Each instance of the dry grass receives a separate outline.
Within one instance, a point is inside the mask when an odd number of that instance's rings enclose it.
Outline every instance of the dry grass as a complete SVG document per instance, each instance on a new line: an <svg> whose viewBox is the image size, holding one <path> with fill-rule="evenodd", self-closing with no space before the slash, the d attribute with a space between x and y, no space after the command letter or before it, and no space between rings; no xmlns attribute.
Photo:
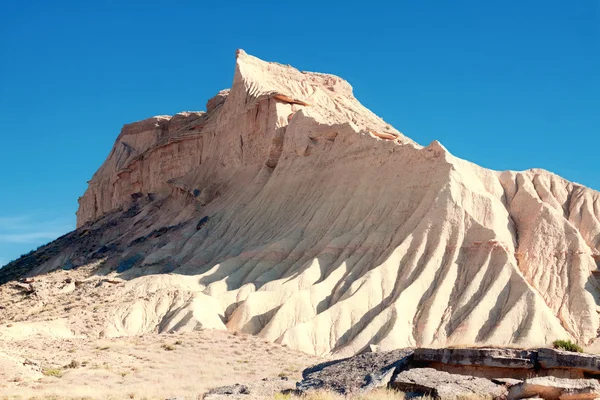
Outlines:
<svg viewBox="0 0 600 400"><path fill-rule="evenodd" d="M161 399L176 397L195 399L211 387L259 381L263 378L275 378L283 371L289 377L290 387L299 379L301 370L322 360L249 335L207 330L173 334L160 334L150 333L139 336L104 338L106 327L110 325L112 312L120 305L136 301L138 295L119 284L101 284L102 276L96 275L97 266L91 265L68 271L60 270L35 278L36 296L27 295L12 284L0 286L0 336L0 400L4 395L22 399L37 398L106 398Z"/></svg>
<svg viewBox="0 0 600 400"><path fill-rule="evenodd" d="M345 396L338 393L332 391L318 390L319 391L310 392L300 397L304 400L345 400Z"/></svg>
<svg viewBox="0 0 600 400"><path fill-rule="evenodd" d="M355 394L347 396L342 395L336 392L323 390L311 392L301 396L284 395L279 393L274 395L273 400L404 400L407 398L405 393L389 389L381 388L364 393ZM466 395L458 396L450 400L492 400L491 396L474 395ZM421 396L414 398L420 400L433 400L434 398L430 396Z"/></svg>
<svg viewBox="0 0 600 400"><path fill-rule="evenodd" d="M405 400L406 396L403 392L388 389L380 388L369 391L369 392L345 396L335 392L322 390L318 391L310 392L302 396L295 396L281 397L284 395L276 395L274 400L293 400L297 399L308 400ZM418 397L419 400L432 400L432 398L428 396Z"/></svg>
<svg viewBox="0 0 600 400"><path fill-rule="evenodd" d="M0 341L0 400L4 394L12 399L60 399L75 398L114 399L129 398L128 394L139 400L145 398L149 400L176 397L194 399L212 387L260 381L264 378L276 378L283 370L289 378L289 386L293 388L303 369L323 360L271 343L266 343L257 337L245 335L243 341L228 332L207 330L169 335L148 334L143 336L106 339L88 339L82 338L56 339L39 337L35 339ZM45 368L43 374L21 364L24 359L34 360ZM166 343L174 349L166 351L163 347ZM55 366L66 366L60 369Z"/></svg>
<svg viewBox="0 0 600 400"><path fill-rule="evenodd" d="M371 391L366 393L353 396L353 400L404 400L405 396L404 393L398 391L386 389L380 388L382 389L375 389ZM420 398L424 400L428 400L430 398L427 396Z"/></svg>

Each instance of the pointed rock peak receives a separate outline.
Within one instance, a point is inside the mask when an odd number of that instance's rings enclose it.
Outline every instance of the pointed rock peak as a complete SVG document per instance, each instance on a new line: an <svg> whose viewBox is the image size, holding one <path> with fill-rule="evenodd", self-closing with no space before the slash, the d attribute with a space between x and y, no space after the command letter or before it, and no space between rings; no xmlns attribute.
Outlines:
<svg viewBox="0 0 600 400"><path fill-rule="evenodd" d="M437 140L433 140L426 148L426 149L436 151L440 151L446 153L448 153L448 150Z"/></svg>
<svg viewBox="0 0 600 400"><path fill-rule="evenodd" d="M231 94L233 99L242 99L244 107L251 108L258 102L265 99L269 99L295 107L295 111L303 107L310 107L310 116L321 123L333 125L351 122L356 132L368 130L377 133L371 134L378 138L416 145L413 141L403 135L358 102L353 93L352 86L342 78L329 74L301 71L291 66L273 62L267 62L246 53L242 49L238 49L236 56L236 71Z"/></svg>
<svg viewBox="0 0 600 400"><path fill-rule="evenodd" d="M236 50L236 58L242 57L247 55L247 54L242 48Z"/></svg>
<svg viewBox="0 0 600 400"><path fill-rule="evenodd" d="M351 86L345 80L333 75L301 71L291 66L275 62L267 62L246 53L241 48L236 51L236 75L234 81L234 91L237 83L241 83L249 96L255 99L269 97L274 97L281 102L305 106L313 105L312 97L323 97L318 95L319 89L328 91L330 95L336 94L346 97L353 98Z"/></svg>

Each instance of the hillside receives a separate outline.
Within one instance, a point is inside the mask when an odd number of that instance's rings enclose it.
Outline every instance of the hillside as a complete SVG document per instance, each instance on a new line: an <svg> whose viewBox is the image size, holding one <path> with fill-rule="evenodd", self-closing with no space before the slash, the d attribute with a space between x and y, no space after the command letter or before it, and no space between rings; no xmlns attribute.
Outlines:
<svg viewBox="0 0 600 400"><path fill-rule="evenodd" d="M159 116L124 126L109 156L90 181L77 213L77 230L0 269L0 283L26 276L35 277L60 268L90 271L85 279L116 281L110 290L120 293L107 305L101 304L106 285L90 286L80 297L96 297L102 317L88 328L73 311L59 312L64 328L83 336L109 338L157 332L187 332L207 328L250 334L317 356L354 354L374 344L385 350L409 346L475 344L535 346L566 337L591 345L598 335L599 286L594 274L600 255L600 194L544 170L494 172L455 157L436 141L422 148L361 105L353 96L351 85L336 76L298 71L290 66L262 61L239 50L232 87L209 100L205 112L183 112L172 117ZM42 285L27 295L12 294L0 310L0 321L14 320L26 301L47 307L57 300L52 296L44 297ZM32 322L53 320L59 313L45 317L32 317ZM6 297L11 283L0 288Z"/></svg>

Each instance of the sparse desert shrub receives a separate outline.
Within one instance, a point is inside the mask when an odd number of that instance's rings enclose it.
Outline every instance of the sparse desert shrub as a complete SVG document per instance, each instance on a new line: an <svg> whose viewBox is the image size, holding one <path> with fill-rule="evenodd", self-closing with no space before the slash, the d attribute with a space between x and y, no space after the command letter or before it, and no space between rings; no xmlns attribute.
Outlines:
<svg viewBox="0 0 600 400"><path fill-rule="evenodd" d="M572 342L569 340L555 340L553 343L553 347L556 349L567 350L565 351L576 352L580 353L584 352L583 348L577 344Z"/></svg>
<svg viewBox="0 0 600 400"><path fill-rule="evenodd" d="M299 370L297 366L293 365L288 365L288 366L284 368L284 371L291 373L295 373L300 371Z"/></svg>
<svg viewBox="0 0 600 400"><path fill-rule="evenodd" d="M175 346L170 344L164 344L161 346L164 350L168 351L172 351L175 350Z"/></svg>
<svg viewBox="0 0 600 400"><path fill-rule="evenodd" d="M178 340L173 344L177 345L181 345L184 343L180 340Z"/></svg>
<svg viewBox="0 0 600 400"><path fill-rule="evenodd" d="M54 368L46 368L42 370L42 373L47 376L51 376L60 378L62 376L62 372L60 369Z"/></svg>
<svg viewBox="0 0 600 400"><path fill-rule="evenodd" d="M292 399L292 395L288 393L278 393L280 392L274 394L273 400L290 400Z"/></svg>
<svg viewBox="0 0 600 400"><path fill-rule="evenodd" d="M76 360L72 360L67 366L67 368L76 369L74 368L78 368L82 365L81 364L80 362Z"/></svg>

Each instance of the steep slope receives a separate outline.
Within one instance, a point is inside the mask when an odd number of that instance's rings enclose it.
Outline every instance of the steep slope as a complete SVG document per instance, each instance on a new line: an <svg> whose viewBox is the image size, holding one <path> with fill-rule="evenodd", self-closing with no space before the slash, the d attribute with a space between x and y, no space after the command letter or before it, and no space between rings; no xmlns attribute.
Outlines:
<svg viewBox="0 0 600 400"><path fill-rule="evenodd" d="M600 194L542 170L498 173L455 158L438 141L422 148L369 111L353 97L351 85L332 75L302 72L291 67L262 61L238 50L233 86L209 101L206 113L184 113L171 117L157 117L125 126L106 161L94 176L80 202L77 231L0 270L0 280L96 263L95 274L117 275L129 281L119 289L128 300L111 308L101 335L115 336L149 332L185 331L207 326L250 333L317 355L355 353L374 343L385 349L408 346L482 343L537 345L568 336L587 344L597 339L599 286L593 275L600 252Z"/></svg>

